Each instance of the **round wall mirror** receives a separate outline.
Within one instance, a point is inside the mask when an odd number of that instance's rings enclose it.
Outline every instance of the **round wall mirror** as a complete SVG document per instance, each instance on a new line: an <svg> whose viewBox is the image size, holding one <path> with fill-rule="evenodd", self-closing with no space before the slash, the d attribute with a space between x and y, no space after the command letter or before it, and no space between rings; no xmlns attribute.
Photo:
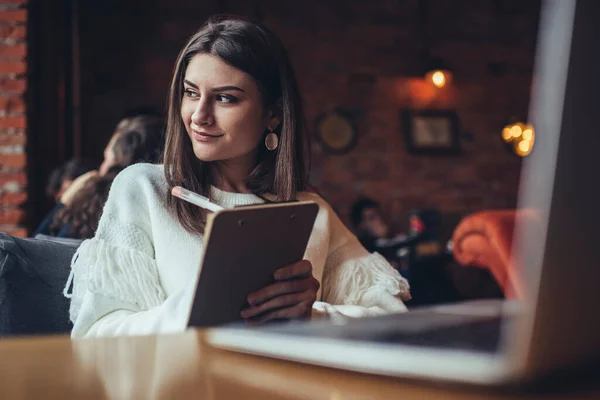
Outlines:
<svg viewBox="0 0 600 400"><path fill-rule="evenodd" d="M322 146L327 152L335 154L342 154L348 152L356 145L357 139L357 132L353 122L347 115L339 111L333 111L320 115L316 121L316 136Z"/></svg>

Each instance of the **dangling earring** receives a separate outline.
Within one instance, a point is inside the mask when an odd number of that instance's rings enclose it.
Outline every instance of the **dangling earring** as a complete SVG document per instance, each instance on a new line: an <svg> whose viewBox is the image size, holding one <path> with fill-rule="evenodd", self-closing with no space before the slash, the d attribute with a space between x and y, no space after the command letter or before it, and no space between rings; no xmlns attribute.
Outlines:
<svg viewBox="0 0 600 400"><path fill-rule="evenodd" d="M265 141L265 145L268 150L273 151L278 148L279 140L279 139L276 133L274 133L269 127L270 133L266 134Z"/></svg>

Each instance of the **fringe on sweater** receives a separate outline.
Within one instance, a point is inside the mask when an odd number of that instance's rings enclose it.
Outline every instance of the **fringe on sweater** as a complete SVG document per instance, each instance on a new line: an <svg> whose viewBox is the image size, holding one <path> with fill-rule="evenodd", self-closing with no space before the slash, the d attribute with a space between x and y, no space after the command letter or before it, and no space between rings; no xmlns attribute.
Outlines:
<svg viewBox="0 0 600 400"><path fill-rule="evenodd" d="M112 244L100 239L94 238L83 242L76 253L72 260L70 276L63 293L66 297L71 298L70 313L70 318L72 322L76 320L86 292L98 293L133 305L141 311L150 309L163 303L166 298L164 291L160 286L156 261L145 253L135 249ZM72 284L74 290L69 293Z"/></svg>
<svg viewBox="0 0 600 400"><path fill-rule="evenodd" d="M403 300L411 299L409 282L401 276L399 272L390 265L384 257L377 253L372 253L357 259L353 258L338 262L339 258L344 257L344 254L334 254L327 260L336 266L324 275L323 282L324 291L323 296L326 302L335 305L349 304L354 305L360 304L362 296L369 291L378 290L389 293ZM335 252L343 252L342 248Z"/></svg>

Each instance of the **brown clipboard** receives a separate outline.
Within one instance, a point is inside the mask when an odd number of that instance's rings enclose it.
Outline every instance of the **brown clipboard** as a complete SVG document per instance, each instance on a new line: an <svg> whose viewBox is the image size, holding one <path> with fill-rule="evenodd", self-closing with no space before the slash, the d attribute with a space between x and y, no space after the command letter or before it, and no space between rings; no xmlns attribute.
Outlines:
<svg viewBox="0 0 600 400"><path fill-rule="evenodd" d="M247 295L274 282L273 274L277 269L302 260L319 210L318 204L312 201L299 202L273 203L228 209L209 214L205 231L205 243L197 285L188 323L189 327L204 327L221 325L242 320L240 311L248 306Z"/></svg>

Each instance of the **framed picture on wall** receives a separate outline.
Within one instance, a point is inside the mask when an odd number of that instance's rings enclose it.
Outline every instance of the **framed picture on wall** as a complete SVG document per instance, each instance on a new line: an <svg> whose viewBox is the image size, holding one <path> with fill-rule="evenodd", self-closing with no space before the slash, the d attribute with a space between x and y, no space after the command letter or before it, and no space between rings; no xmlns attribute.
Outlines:
<svg viewBox="0 0 600 400"><path fill-rule="evenodd" d="M427 154L450 155L460 153L460 132L458 114L452 110L435 110L431 109L421 110L412 110L408 109L402 111L402 124L408 152L416 154Z"/></svg>

